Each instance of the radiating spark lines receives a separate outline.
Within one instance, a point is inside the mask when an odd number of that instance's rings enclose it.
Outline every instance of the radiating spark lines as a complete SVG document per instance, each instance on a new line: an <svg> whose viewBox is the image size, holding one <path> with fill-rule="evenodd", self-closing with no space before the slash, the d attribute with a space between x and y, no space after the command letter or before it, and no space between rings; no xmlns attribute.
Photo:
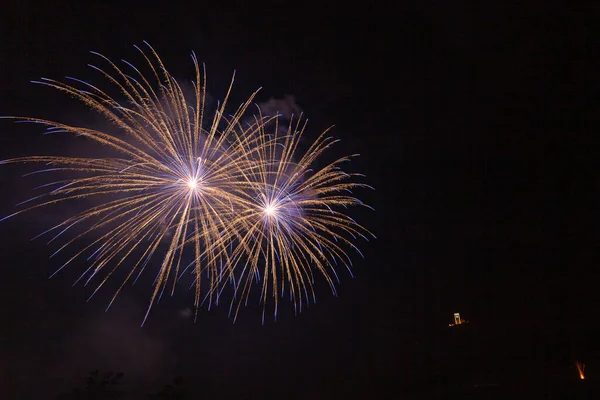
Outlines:
<svg viewBox="0 0 600 400"><path fill-rule="evenodd" d="M44 233L54 233L51 242L80 227L53 255L81 240L86 242L58 270L80 258L85 258L89 265L79 279L88 284L96 280L95 294L118 268L127 269L123 281L109 303L109 308L126 283L137 280L152 260L161 259L145 319L152 307L165 291L173 293L177 282L186 270L194 273L196 314L202 302L217 303L226 286L232 286L231 314L237 318L241 303L247 303L254 281L260 281L260 301L266 305L272 296L276 316L280 297L287 292L297 312L314 297L315 274L323 276L335 294L336 266L340 265L350 269L351 259L344 249L349 248L361 253L353 242L357 238L367 239L373 235L344 213L349 206L366 206L351 194L352 189L369 186L353 181L361 175L344 173L340 166L354 156L342 157L322 167L317 167L317 160L336 141L325 132L305 151L300 151L299 142L307 125L301 117L293 118L282 135L278 116L266 117L259 112L248 121L256 91L227 118L225 112L232 88L233 79L222 102L209 118L206 106L206 73L192 53L195 70L191 100L165 67L156 52L146 42L146 50L136 47L150 72L147 76L127 61L122 68L96 52L109 69L89 65L120 92L119 100L98 87L74 78L66 78L76 86L45 78L37 82L76 98L103 116L118 129L108 132L35 118L10 118L44 125L52 132L66 132L83 137L115 151L117 156L102 158L35 156L10 159L0 163L40 163L47 166L38 173L59 173L76 175L46 185L51 191L21 203L25 207L5 219L27 211L64 202L100 196L103 202L73 215Z"/></svg>

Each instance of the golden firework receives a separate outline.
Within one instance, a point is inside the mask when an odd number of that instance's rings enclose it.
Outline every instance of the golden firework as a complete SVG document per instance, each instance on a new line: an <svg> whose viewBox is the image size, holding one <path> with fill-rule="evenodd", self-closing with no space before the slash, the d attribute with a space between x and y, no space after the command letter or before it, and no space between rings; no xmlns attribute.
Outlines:
<svg viewBox="0 0 600 400"><path fill-rule="evenodd" d="M145 320L151 308L167 287L173 292L176 282L188 268L195 274L195 312L205 298L211 305L227 284L233 283L236 317L242 298L247 301L254 277L262 280L261 299L265 305L271 287L277 313L278 295L288 289L293 303L300 308L313 296L314 270L324 276L334 292L335 264L339 263L349 268L352 263L342 246L358 250L351 239L371 235L339 208L363 204L347 192L367 185L350 182L356 174L346 174L338 166L351 157L342 158L315 170L316 160L335 141L324 132L302 155L297 149L305 126L298 117L280 134L279 118L258 115L249 119L248 109L257 92L253 93L232 115L224 116L233 83L233 78L223 101L208 117L205 72L192 53L195 75L191 97L169 73L155 51L148 44L146 51L137 47L150 73L145 75L129 62L122 68L96 52L108 64L109 71L92 66L118 90L121 101L95 86L72 77L73 85L49 79L38 82L76 98L109 120L117 129L107 132L35 118L14 118L47 126L49 130L75 134L116 151L115 157L94 158L51 156L33 156L6 160L1 163L33 162L47 164L47 168L37 172L65 172L77 175L45 186L56 186L50 192L26 201L31 204L10 216L52 204L102 195L106 200L69 218L45 232L58 232L52 241L77 226L85 226L82 232L73 235L55 254L79 239L95 235L58 270L87 254L90 266L79 279L99 279L94 294L119 267L127 268L126 276L110 302L110 306L126 283L139 277L153 257L162 258ZM204 297L201 292L203 275L207 276L208 288Z"/></svg>

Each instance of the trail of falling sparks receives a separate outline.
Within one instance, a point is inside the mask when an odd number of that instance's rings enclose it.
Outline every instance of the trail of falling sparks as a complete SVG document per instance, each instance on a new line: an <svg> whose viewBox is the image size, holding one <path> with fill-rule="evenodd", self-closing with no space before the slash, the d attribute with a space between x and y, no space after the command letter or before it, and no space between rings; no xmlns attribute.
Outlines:
<svg viewBox="0 0 600 400"><path fill-rule="evenodd" d="M580 379L583 380L585 379L584 371L585 369L585 364L582 363L578 361L577 360L576 365Z"/></svg>
<svg viewBox="0 0 600 400"><path fill-rule="evenodd" d="M67 219L44 233L56 232L52 242L75 227L88 226L81 233L75 234L53 254L58 253L77 240L93 234L95 238L72 256L57 272L78 258L86 257L91 264L78 281L85 278L86 285L103 273L92 297L118 268L128 268L126 276L109 303L109 308L126 283L137 279L158 252L162 259L144 322L154 304L168 288L173 295L176 283L186 270L194 272L196 316L202 302L217 303L225 285L233 284L232 312L236 318L242 302L247 302L254 279L262 279L261 302L266 305L271 290L277 316L278 299L287 289L297 311L314 298L314 271L323 274L335 295L336 263L351 269L351 261L342 244L360 252L350 239L373 236L339 209L364 203L350 195L351 189L367 185L349 182L356 174L346 174L338 166L351 157L342 158L314 171L315 162L335 140L323 133L298 160L298 144L305 127L300 118L291 121L285 134L279 134L279 119L258 114L249 124L244 118L257 93L253 93L233 114L225 117L225 110L234 80L210 121L206 116L206 73L192 53L195 72L192 101L188 100L182 88L166 69L155 50L146 43L147 52L136 46L151 73L148 78L127 61L125 71L102 55L95 53L109 65L109 71L90 65L119 90L125 101L120 102L95 86L71 77L81 88L46 78L38 82L77 98L120 128L117 134L35 118L11 118L44 125L52 132L68 132L116 150L120 157L92 158L37 156L9 159L0 163L41 163L49 167L36 172L65 172L86 175L43 185L57 188L23 203L26 207L4 219L30 210L67 201L96 196L112 196L107 200ZM201 291L203 274L209 279L206 294ZM184 257L184 249L191 249L191 256ZM275 135L267 132L274 125Z"/></svg>

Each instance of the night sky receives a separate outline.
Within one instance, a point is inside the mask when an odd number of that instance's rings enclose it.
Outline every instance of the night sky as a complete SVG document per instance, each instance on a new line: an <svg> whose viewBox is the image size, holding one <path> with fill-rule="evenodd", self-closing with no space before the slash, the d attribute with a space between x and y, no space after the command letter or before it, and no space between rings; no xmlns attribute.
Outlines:
<svg viewBox="0 0 600 400"><path fill-rule="evenodd" d="M127 287L114 307L104 312L112 293L110 287L86 302L93 288L72 284L85 267L80 262L49 281L48 276L63 263L50 257L58 246L30 239L68 215L69 209L30 212L0 223L0 319L0 398L49 399L78 385L91 370L124 371L123 388L131 398L154 392L180 374L189 398L417 398L444 398L471 390L491 390L474 398L492 398L495 390L514 395L579 391L574 361L586 362L590 386L600 372L598 268L598 134L591 126L598 121L598 49L590 34L598 9L558 10L538 1L491 7L460 1L401 2L392 8L359 5L284 6L260 2L229 9L215 1L179 7L167 2L156 6L94 5L79 1L47 2L41 6L25 1L3 7L0 19L0 115L31 116L102 127L105 122L73 100L52 89L29 83L41 77L98 79L86 64L98 61L88 51L141 63L134 46L148 40L179 82L193 79L192 50L206 63L210 94L220 100L235 69L234 105L260 86L259 103L292 95L309 120L307 135L312 138L331 125L342 142L332 150L333 156L357 152L362 155L350 167L367 175L366 181L377 189L357 194L377 211L355 211L352 215L379 238L359 245L366 258L354 257L354 278L341 270L337 298L320 286L317 303L294 318L289 302L276 322L269 318L262 326L260 305L249 306L234 325L227 317L226 307L200 311L196 324L188 317L194 294L183 287L156 306L146 325L140 326L151 291L150 281ZM75 154L81 143L66 136L42 136L43 128L0 120L0 159L26 155ZM9 215L45 178L20 176L36 167L11 165L0 167L0 215ZM467 327L448 328L454 311L471 322Z"/></svg>

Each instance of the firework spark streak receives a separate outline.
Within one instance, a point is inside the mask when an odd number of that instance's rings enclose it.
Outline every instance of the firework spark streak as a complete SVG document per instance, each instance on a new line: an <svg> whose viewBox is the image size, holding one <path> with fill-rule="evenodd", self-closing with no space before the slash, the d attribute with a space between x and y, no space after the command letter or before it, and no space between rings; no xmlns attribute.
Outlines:
<svg viewBox="0 0 600 400"><path fill-rule="evenodd" d="M336 141L325 132L303 153L299 154L299 142L306 125L301 118L292 119L286 129L281 129L279 118L263 116L260 111L249 119L249 109L257 92L253 93L231 116L224 113L233 82L211 118L207 117L205 72L192 53L195 70L192 101L166 69L156 52L146 42L147 52L137 46L150 72L147 77L127 61L122 69L100 54L94 53L108 65L109 71L90 65L120 91L120 102L104 91L81 80L69 78L78 87L49 79L36 82L56 89L76 98L103 116L119 129L116 134L34 118L9 117L17 120L45 125L50 131L71 133L115 150L119 156L111 158L84 158L53 156L33 156L5 160L0 163L42 163L48 167L37 172L67 172L79 176L44 185L55 189L22 203L28 206L3 219L40 207L95 196L103 196L103 202L71 217L43 233L55 232L51 242L80 226L85 228L71 236L54 254L60 252L79 239L93 237L58 269L56 273L78 258L87 257L89 266L79 279L88 284L96 278L95 294L118 268L126 269L125 278L109 303L109 308L127 282L135 282L154 257L162 259L144 322L154 303L167 291L173 292L177 281L189 270L194 274L196 315L202 302L217 303L226 286L234 287L230 310L236 318L242 303L247 303L254 281L261 281L261 302L266 306L271 292L277 314L279 299L287 290L297 312L314 297L315 271L325 277L335 295L336 268L338 264L350 269L351 261L344 248L358 249L351 240L373 236L343 212L351 205L366 206L351 194L351 189L369 186L351 182L358 174L345 174L339 166L352 157L343 157L321 168L315 168L318 157Z"/></svg>
<svg viewBox="0 0 600 400"><path fill-rule="evenodd" d="M585 368L585 364L584 364L579 361L577 361L576 364L576 366L580 379L583 380L585 379L585 375L584 372Z"/></svg>

